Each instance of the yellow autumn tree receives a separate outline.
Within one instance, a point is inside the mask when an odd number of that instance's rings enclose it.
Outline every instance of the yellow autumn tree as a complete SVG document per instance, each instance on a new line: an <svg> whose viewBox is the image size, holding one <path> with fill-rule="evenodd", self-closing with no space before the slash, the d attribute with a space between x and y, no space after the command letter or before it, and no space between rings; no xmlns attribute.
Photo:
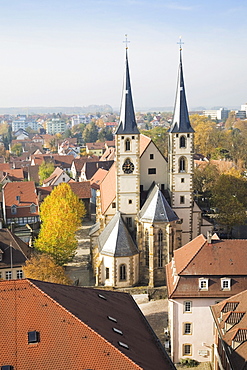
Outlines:
<svg viewBox="0 0 247 370"><path fill-rule="evenodd" d="M63 267L56 264L53 258L46 254L38 254L34 256L32 256L29 260L28 259L23 267L23 270L26 278L29 278L44 281L60 284L70 285L72 282L66 275Z"/></svg>
<svg viewBox="0 0 247 370"><path fill-rule="evenodd" d="M77 245L77 241L74 234L81 224L82 220L86 213L86 210L84 205L73 192L68 184L63 183L54 188L50 195L46 197L40 208L40 217L42 222L40 232L35 244L35 248L40 251L48 254L52 256L57 264L64 265L72 259L75 254Z"/></svg>

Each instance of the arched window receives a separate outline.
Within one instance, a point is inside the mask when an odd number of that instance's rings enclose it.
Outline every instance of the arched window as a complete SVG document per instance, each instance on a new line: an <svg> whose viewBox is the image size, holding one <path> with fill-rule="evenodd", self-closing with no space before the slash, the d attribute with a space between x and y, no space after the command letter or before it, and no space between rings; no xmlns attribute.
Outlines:
<svg viewBox="0 0 247 370"><path fill-rule="evenodd" d="M159 268L163 267L163 233L161 229L158 232L158 266Z"/></svg>
<svg viewBox="0 0 247 370"><path fill-rule="evenodd" d="M125 151L130 151L130 139L127 138L125 142Z"/></svg>
<svg viewBox="0 0 247 370"><path fill-rule="evenodd" d="M149 232L146 228L145 232L144 247L145 258L145 262L146 266L149 266Z"/></svg>
<svg viewBox="0 0 247 370"><path fill-rule="evenodd" d="M11 208L11 214L16 214L17 213L17 209L16 205L12 205Z"/></svg>
<svg viewBox="0 0 247 370"><path fill-rule="evenodd" d="M186 172L186 159L183 157L182 156L179 160L179 172Z"/></svg>
<svg viewBox="0 0 247 370"><path fill-rule="evenodd" d="M125 281L126 279L126 274L127 276L126 271L126 266L125 264L121 264L119 268L120 273L119 278L120 281Z"/></svg>
<svg viewBox="0 0 247 370"><path fill-rule="evenodd" d="M185 148L186 146L186 140L185 136L181 136L180 139L180 148Z"/></svg>

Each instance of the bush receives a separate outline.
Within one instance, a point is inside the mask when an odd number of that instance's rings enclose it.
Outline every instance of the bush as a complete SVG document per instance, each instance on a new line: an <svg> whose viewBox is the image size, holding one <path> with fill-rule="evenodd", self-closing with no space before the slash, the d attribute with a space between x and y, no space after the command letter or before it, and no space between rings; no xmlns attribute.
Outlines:
<svg viewBox="0 0 247 370"><path fill-rule="evenodd" d="M199 362L193 359L187 358L183 358L185 359L180 359L180 363L183 367L187 367L187 368L191 367L195 367L198 366Z"/></svg>

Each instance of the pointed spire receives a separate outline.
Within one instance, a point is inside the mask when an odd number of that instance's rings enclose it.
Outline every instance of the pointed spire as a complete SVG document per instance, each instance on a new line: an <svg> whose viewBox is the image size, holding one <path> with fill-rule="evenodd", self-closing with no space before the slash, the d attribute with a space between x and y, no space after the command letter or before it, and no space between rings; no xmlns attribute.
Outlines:
<svg viewBox="0 0 247 370"><path fill-rule="evenodd" d="M180 42L180 61L179 66L178 79L176 97L174 110L173 121L171 126L169 130L169 132L174 133L187 133L194 132L193 128L192 128L190 123L187 104L186 99L185 89L184 82L183 73L182 58L181 51L182 53L181 44L181 40Z"/></svg>
<svg viewBox="0 0 247 370"><path fill-rule="evenodd" d="M126 61L125 72L122 99L120 117L120 121L118 127L116 131L116 134L139 134L139 131L136 124L135 115L133 104L131 89L131 85L130 81L129 70L128 60L127 47L126 48Z"/></svg>

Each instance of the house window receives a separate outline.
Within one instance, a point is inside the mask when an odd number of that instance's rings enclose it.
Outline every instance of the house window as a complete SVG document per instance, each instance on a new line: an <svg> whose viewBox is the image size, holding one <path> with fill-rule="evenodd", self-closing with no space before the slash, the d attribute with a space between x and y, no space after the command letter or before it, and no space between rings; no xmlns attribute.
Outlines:
<svg viewBox="0 0 247 370"><path fill-rule="evenodd" d="M136 139L135 138L135 136L132 136L132 140Z"/></svg>
<svg viewBox="0 0 247 370"><path fill-rule="evenodd" d="M183 329L183 333L184 335L188 335L192 334L192 323L186 322L185 324L184 322Z"/></svg>
<svg viewBox="0 0 247 370"><path fill-rule="evenodd" d="M148 174L156 174L156 168L149 168L148 170Z"/></svg>
<svg viewBox="0 0 247 370"><path fill-rule="evenodd" d="M184 312L189 313L187 312L191 313L192 311L192 301L184 301Z"/></svg>
<svg viewBox="0 0 247 370"><path fill-rule="evenodd" d="M150 154L150 160L153 160L154 158L154 154Z"/></svg>
<svg viewBox="0 0 247 370"><path fill-rule="evenodd" d="M11 280L12 278L12 271L6 271L5 274L5 279L7 280Z"/></svg>
<svg viewBox="0 0 247 370"><path fill-rule="evenodd" d="M28 344L36 343L40 341L40 336L38 331L31 331L29 332L28 333Z"/></svg>
<svg viewBox="0 0 247 370"><path fill-rule="evenodd" d="M3 365L2 367L1 365L1 370L13 370L14 369L12 365Z"/></svg>
<svg viewBox="0 0 247 370"><path fill-rule="evenodd" d="M130 139L127 138L125 142L125 151L130 151Z"/></svg>
<svg viewBox="0 0 247 370"><path fill-rule="evenodd" d="M36 212L36 208L35 204L32 204L30 207L30 211L31 213L35 213Z"/></svg>
<svg viewBox="0 0 247 370"><path fill-rule="evenodd" d="M110 268L106 267L105 272L105 278L108 279L109 279L109 269Z"/></svg>
<svg viewBox="0 0 247 370"><path fill-rule="evenodd" d="M132 218L130 217L126 217L126 223L127 227L130 227L131 229L132 225Z"/></svg>
<svg viewBox="0 0 247 370"><path fill-rule="evenodd" d="M119 268L120 274L120 276L119 280L121 281L125 281L126 279L126 266L125 264L121 264Z"/></svg>
<svg viewBox="0 0 247 370"><path fill-rule="evenodd" d="M199 281L199 289L202 290L208 290L208 279L202 278L200 278Z"/></svg>
<svg viewBox="0 0 247 370"><path fill-rule="evenodd" d="M12 205L11 208L11 214L16 214L17 213L17 209L16 205Z"/></svg>
<svg viewBox="0 0 247 370"><path fill-rule="evenodd" d="M182 353L183 351L183 356L191 356L192 354L192 345L190 344L183 344L183 349Z"/></svg>
<svg viewBox="0 0 247 370"><path fill-rule="evenodd" d="M130 204L132 204L132 200L130 198L128 202Z"/></svg>
<svg viewBox="0 0 247 370"><path fill-rule="evenodd" d="M149 232L146 228L144 238L145 238L144 241L144 248L145 258L145 262L146 266L149 266Z"/></svg>
<svg viewBox="0 0 247 370"><path fill-rule="evenodd" d="M17 270L16 273L17 279L22 279L23 277L23 271L21 270Z"/></svg>
<svg viewBox="0 0 247 370"><path fill-rule="evenodd" d="M179 160L179 172L185 172L186 166L186 159L183 157L182 156Z"/></svg>
<svg viewBox="0 0 247 370"><path fill-rule="evenodd" d="M184 183L184 178L181 178L181 183Z"/></svg>
<svg viewBox="0 0 247 370"><path fill-rule="evenodd" d="M222 278L221 281L221 289L224 290L230 290L231 284L231 279L229 278Z"/></svg>
<svg viewBox="0 0 247 370"><path fill-rule="evenodd" d="M162 268L163 266L163 233L161 229L158 232L158 268Z"/></svg>
<svg viewBox="0 0 247 370"><path fill-rule="evenodd" d="M180 204L184 204L185 202L185 197L184 196L180 196Z"/></svg>
<svg viewBox="0 0 247 370"><path fill-rule="evenodd" d="M112 204L112 208L116 208L116 203L114 201Z"/></svg>
<svg viewBox="0 0 247 370"><path fill-rule="evenodd" d="M185 148L186 146L186 140L185 136L181 136L180 139L180 148Z"/></svg>

